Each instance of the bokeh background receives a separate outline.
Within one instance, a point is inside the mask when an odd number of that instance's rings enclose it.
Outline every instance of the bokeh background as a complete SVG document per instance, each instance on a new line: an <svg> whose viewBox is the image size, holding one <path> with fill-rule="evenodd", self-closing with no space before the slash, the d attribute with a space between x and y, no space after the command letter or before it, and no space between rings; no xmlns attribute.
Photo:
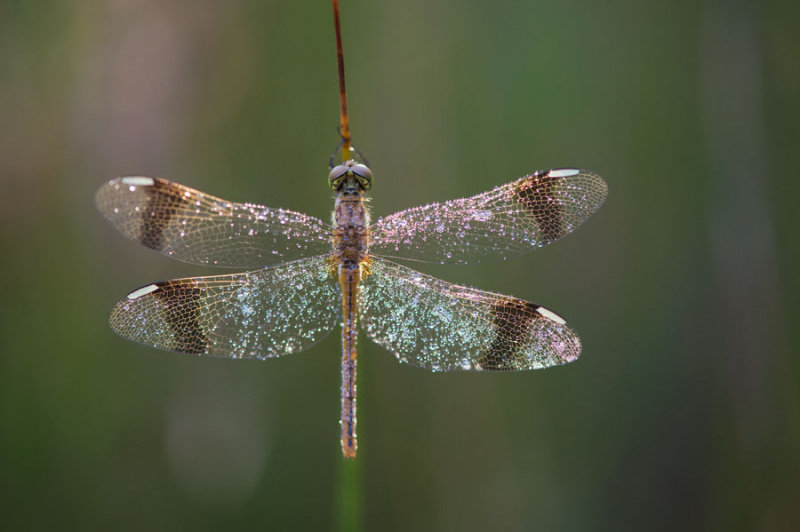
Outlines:
<svg viewBox="0 0 800 532"><path fill-rule="evenodd" d="M343 511L367 530L790 530L800 526L800 374L798 369L800 141L800 3L788 1L719 0L656 2L413 0L386 2L344 0L342 16L354 138L375 171L373 210L377 216L414 205L477 193L539 169L575 165L603 174L610 186L609 202L583 228L557 244L505 264L418 268L442 278L533 300L563 314L583 337L584 356L570 366L522 374L434 374L399 364L386 351L360 338L359 466L343 476L338 439L339 344L336 335L306 353L265 362L214 360L165 353L122 341L106 325L108 310L130 290L155 280L220 272L173 262L117 235L93 208L94 191L107 179L122 175L159 175L229 199L295 209L327 219L332 203L326 184L328 159L339 138L331 4L283 0L211 2L144 0L45 2L7 0L0 7L0 528L10 530L326 530L341 527ZM350 475L362 485L354 494L343 480Z"/></svg>

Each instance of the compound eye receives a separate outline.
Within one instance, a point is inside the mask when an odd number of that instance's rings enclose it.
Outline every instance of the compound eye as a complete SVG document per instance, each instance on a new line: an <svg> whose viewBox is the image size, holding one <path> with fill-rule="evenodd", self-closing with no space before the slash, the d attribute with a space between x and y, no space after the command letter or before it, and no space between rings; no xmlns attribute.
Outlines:
<svg viewBox="0 0 800 532"><path fill-rule="evenodd" d="M352 166L352 172L366 179L371 180L372 178L372 173L370 169L366 165L360 164L356 164Z"/></svg>
<svg viewBox="0 0 800 532"><path fill-rule="evenodd" d="M354 164L351 169L353 173L358 181L359 185L365 190L369 190L371 186L372 178L372 173L370 169L365 165L361 164Z"/></svg>
<svg viewBox="0 0 800 532"><path fill-rule="evenodd" d="M349 170L347 166L343 165L339 165L331 169L329 173L329 180L331 181L346 174Z"/></svg>
<svg viewBox="0 0 800 532"><path fill-rule="evenodd" d="M329 174L329 184L331 188L338 188L341 184L344 179L344 176L348 173L349 169L346 165L338 165L331 170Z"/></svg>

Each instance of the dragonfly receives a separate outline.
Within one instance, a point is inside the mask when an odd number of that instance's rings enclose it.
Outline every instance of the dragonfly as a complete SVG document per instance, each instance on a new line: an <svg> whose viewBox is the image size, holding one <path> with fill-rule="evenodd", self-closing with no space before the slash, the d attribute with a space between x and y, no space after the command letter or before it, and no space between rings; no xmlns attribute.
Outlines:
<svg viewBox="0 0 800 532"><path fill-rule="evenodd" d="M404 260L449 264L466 264L513 258L556 241L575 230L598 210L607 197L607 184L599 175L573 167L540 171L474 196L414 207L372 221L366 200L373 183L372 171L359 157L331 167L327 181L336 198L331 223L299 212L225 200L164 179L138 176L113 179L101 187L95 196L98 209L124 236L174 259L200 265L242 268L244 273L187 278L151 283L135 290L115 306L110 316L110 327L122 337L141 344L175 352L239 359L269 359L303 351L325 339L338 325L342 328L340 445L346 459L356 456L356 371L358 323L369 338L395 355L399 362L437 372L460 371L522 371L561 365L577 360L581 352L581 339L558 313L523 299L445 282L394 261Z"/></svg>

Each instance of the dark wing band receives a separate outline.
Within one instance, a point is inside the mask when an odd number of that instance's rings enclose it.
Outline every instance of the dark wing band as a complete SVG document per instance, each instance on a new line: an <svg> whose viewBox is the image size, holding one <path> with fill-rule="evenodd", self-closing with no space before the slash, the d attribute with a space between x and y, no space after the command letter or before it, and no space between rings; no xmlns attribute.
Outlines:
<svg viewBox="0 0 800 532"><path fill-rule="evenodd" d="M359 310L363 326L371 339L395 354L400 361L435 371L468 370L506 371L539 369L571 362L580 357L581 341L560 316L542 307L523 300L448 283L395 263L375 258L370 264L359 291Z"/></svg>
<svg viewBox="0 0 800 532"><path fill-rule="evenodd" d="M259 268L269 264L325 253L330 250L331 230L321 220L301 213L249 204L233 203L163 179L144 177L125 177L112 180L99 189L96 195L96 204L101 213L125 236L163 254L185 262L228 267Z"/></svg>
<svg viewBox="0 0 800 532"><path fill-rule="evenodd" d="M330 267L327 256L317 256L247 273L180 279L150 284L135 291L116 305L110 317L111 328L122 337L149 346L177 352L235 358L271 358L304 350L324 339L340 320L340 289Z"/></svg>
<svg viewBox="0 0 800 532"><path fill-rule="evenodd" d="M440 263L473 263L507 259L527 252L555 241L573 231L596 212L606 199L608 186L601 177L588 171L573 169L553 169L531 175L475 196L417 207L399 212L378 220L371 229L370 252L381 256Z"/></svg>

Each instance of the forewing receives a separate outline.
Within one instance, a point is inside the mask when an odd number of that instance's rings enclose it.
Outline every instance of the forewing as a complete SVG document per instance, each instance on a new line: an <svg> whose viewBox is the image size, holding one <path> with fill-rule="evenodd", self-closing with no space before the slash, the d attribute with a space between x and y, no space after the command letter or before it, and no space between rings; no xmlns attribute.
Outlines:
<svg viewBox="0 0 800 532"><path fill-rule="evenodd" d="M100 188L96 195L96 204L101 213L125 236L150 248L182 261L197 264L247 268L259 268L265 265L324 253L330 249L330 229L319 219L295 212L256 205L230 202L163 179L144 177L124 177L110 181Z"/></svg>
<svg viewBox="0 0 800 532"><path fill-rule="evenodd" d="M317 256L255 271L238 274L181 279L151 284L134 291L114 308L110 317L111 328L120 336L139 343L171 351L234 358L271 358L304 350L325 338L340 319L340 291L326 256Z"/></svg>
<svg viewBox="0 0 800 532"><path fill-rule="evenodd" d="M505 259L522 254L555 241L573 231L596 212L606 199L608 186L601 177L588 171L573 169L554 169L536 173L475 196L417 207L399 212L378 220L371 229L370 252L383 256L430 262L449 263L473 263Z"/></svg>
<svg viewBox="0 0 800 532"><path fill-rule="evenodd" d="M400 362L437 371L466 370L508 371L538 369L564 364L576 360L580 354L581 346L579 338L558 315L538 305L512 297L451 284L392 262L374 258L362 282L359 294L359 310L363 326L372 340L394 353Z"/></svg>

